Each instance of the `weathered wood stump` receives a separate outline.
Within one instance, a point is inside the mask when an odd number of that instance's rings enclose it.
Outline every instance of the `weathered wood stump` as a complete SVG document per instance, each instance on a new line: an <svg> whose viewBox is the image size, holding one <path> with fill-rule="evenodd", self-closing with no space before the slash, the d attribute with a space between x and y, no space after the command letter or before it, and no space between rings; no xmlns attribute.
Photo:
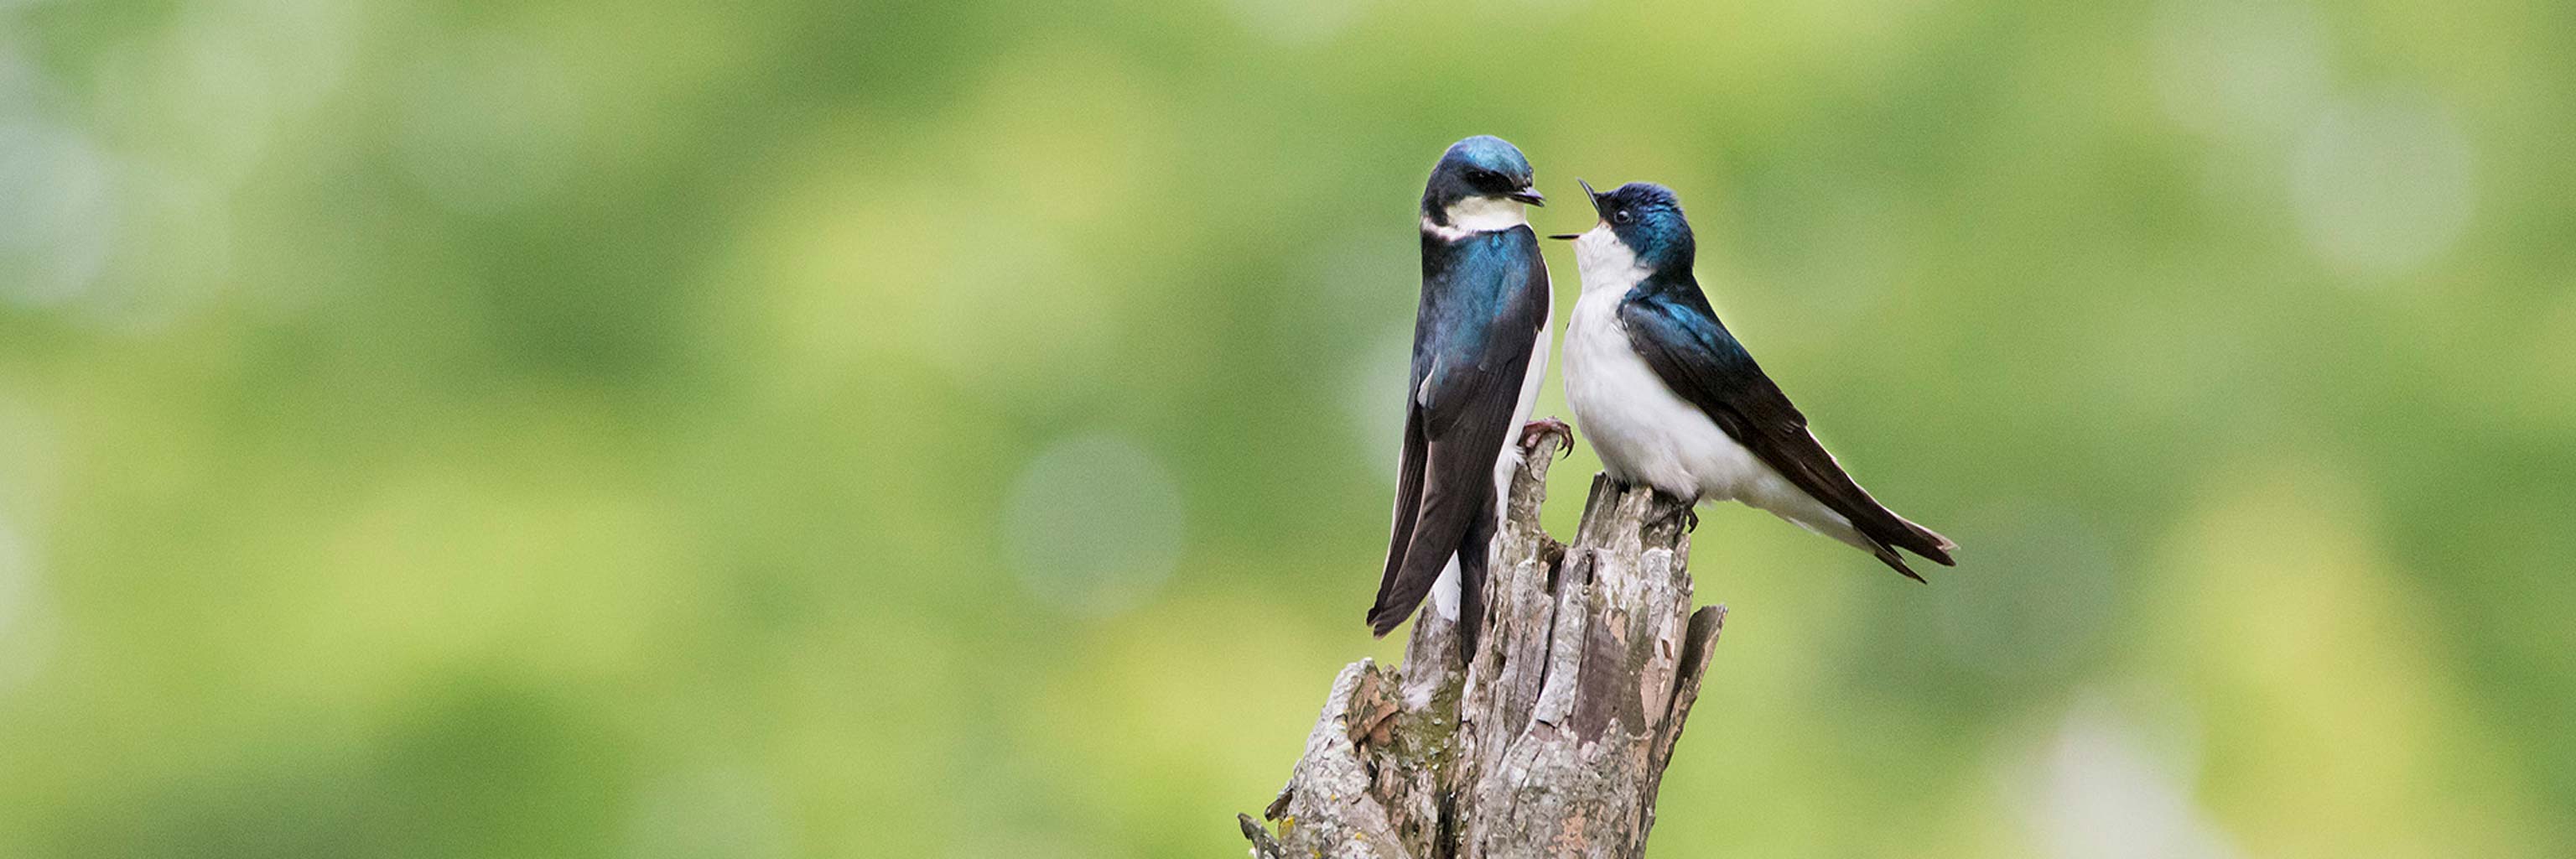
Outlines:
<svg viewBox="0 0 2576 859"><path fill-rule="evenodd" d="M1693 610L1684 510L1679 500L1596 476L1572 547L1555 542L1539 525L1546 471L1561 442L1550 436L1517 472L1506 519L1492 551L1485 603L1489 608L1477 652L1461 659L1456 623L1425 604L1415 621L1401 670L1387 670L1364 658L1340 672L1285 788L1263 813L1277 833L1245 814L1238 817L1256 859L1367 857L1371 859L1484 859L1488 857L1639 857L1654 820L1654 797L1724 621L1723 605Z"/></svg>

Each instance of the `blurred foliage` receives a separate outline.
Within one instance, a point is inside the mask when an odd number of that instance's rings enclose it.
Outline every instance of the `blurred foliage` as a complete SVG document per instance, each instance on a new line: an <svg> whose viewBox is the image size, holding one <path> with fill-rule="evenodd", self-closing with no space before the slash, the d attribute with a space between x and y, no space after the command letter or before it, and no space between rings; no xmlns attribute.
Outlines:
<svg viewBox="0 0 2576 859"><path fill-rule="evenodd" d="M0 19L0 856L1215 856L1242 849L1231 818L1276 790L1338 665L1400 653L1360 624L1379 564L1416 271L1413 206L1428 165L1452 139L1490 131L1527 150L1548 193L1650 178L1684 195L1715 304L1881 498L1960 540L1964 566L1915 587L1852 551L1737 507L1711 511L1693 554L1703 597L1734 607L1703 705L1662 795L1657 856L2576 856L2576 575L2576 64L2576 5L2548 0L2162 0L2147 4L1837 2L1008 4L12 0ZM1550 524L1569 529L1595 461L1586 449L1555 470ZM1542 233L1588 226L1579 205L1536 211ZM1551 248L1561 318L1577 290L1564 248Z"/></svg>

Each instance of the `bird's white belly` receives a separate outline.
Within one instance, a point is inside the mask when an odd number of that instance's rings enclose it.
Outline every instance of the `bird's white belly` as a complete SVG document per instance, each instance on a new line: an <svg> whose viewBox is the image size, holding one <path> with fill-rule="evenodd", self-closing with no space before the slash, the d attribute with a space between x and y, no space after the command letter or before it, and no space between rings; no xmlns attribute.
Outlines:
<svg viewBox="0 0 2576 859"><path fill-rule="evenodd" d="M1674 393L1631 346L1615 312L1622 293L1606 290L1585 295L1576 306L1565 344L1566 395L1582 431L1614 478L1629 482L1642 482L1678 497L1759 502L1790 486L1774 471L1726 433L1700 409Z"/></svg>
<svg viewBox="0 0 2576 859"><path fill-rule="evenodd" d="M1512 479L1522 461L1522 451L1519 444L1522 428L1529 418L1542 383L1552 338L1552 319L1543 319L1526 371L1511 420L1505 427L1505 439L1495 469L1496 493L1496 510L1498 517L1504 515Z"/></svg>

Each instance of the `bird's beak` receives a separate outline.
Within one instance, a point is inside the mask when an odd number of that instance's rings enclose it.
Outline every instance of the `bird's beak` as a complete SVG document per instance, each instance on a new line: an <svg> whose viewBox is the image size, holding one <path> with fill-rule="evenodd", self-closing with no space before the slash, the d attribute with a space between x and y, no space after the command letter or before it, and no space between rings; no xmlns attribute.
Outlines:
<svg viewBox="0 0 2576 859"><path fill-rule="evenodd" d="M1545 206L1545 198L1533 188L1523 188L1506 195L1508 199L1534 206Z"/></svg>
<svg viewBox="0 0 2576 859"><path fill-rule="evenodd" d="M1578 183L1583 189L1596 211L1596 215L1600 215L1600 195L1591 188L1588 183L1578 178ZM1560 240L1571 240L1580 238L1581 233L1573 234L1557 234L1548 236L1548 238Z"/></svg>

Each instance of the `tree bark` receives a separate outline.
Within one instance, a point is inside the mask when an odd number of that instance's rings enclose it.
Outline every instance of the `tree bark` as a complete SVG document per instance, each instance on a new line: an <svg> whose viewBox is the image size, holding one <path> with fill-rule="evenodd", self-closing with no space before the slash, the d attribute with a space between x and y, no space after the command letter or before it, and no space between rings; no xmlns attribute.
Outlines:
<svg viewBox="0 0 2576 859"><path fill-rule="evenodd" d="M1723 605L1692 610L1685 506L1647 488L1623 488L1596 474L1573 546L1555 542L1539 525L1546 471L1561 442L1545 438L1515 475L1509 508L1491 554L1479 651L1461 658L1457 624L1426 603L1417 615L1401 670L1388 670L1365 658L1341 670L1286 786L1264 812L1276 833L1248 815L1237 816L1255 859L1479 859L1528 856L1637 857L1654 822L1654 797L1722 626Z"/></svg>

